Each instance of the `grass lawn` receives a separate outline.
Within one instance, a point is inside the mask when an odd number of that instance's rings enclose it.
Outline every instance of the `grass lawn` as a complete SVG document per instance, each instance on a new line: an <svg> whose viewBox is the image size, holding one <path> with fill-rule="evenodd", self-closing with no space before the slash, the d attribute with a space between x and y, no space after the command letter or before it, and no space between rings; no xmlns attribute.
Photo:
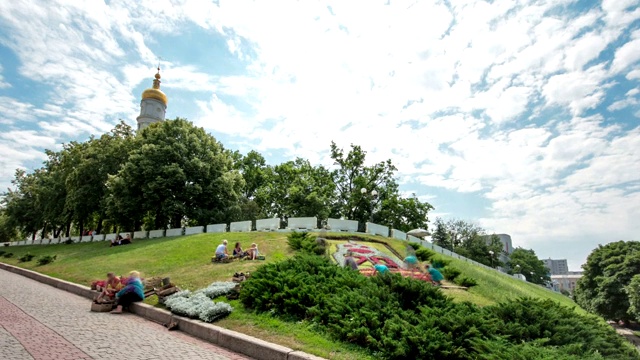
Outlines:
<svg viewBox="0 0 640 360"><path fill-rule="evenodd" d="M58 278L89 286L92 280L104 278L109 270L124 275L133 270L139 270L145 277L170 276L172 281L184 289L193 290L204 287L215 281L229 281L235 272L251 272L262 264L281 260L293 255L286 242L286 233L253 232L243 233L203 234L172 238L135 240L132 245L110 248L108 242L7 247L0 247L0 251L14 252L13 258L0 257L0 261L40 272ZM331 341L303 322L288 322L263 314L256 314L245 309L236 301L231 301L234 310L228 318L218 321L217 325L254 336L295 349L331 359L374 359L374 357L352 346ZM470 301L482 306L520 297L550 298L570 307L577 307L571 299L538 286L489 270L477 267L465 262L439 255L452 260L451 265L461 270L462 274L476 279L479 284L468 291L446 290L446 294L458 301ZM243 248L248 248L253 242L257 243L261 254L266 255L266 261L238 261L226 264L211 264L211 256L222 239L228 239L230 252L236 242L240 242ZM384 242L401 255L405 254L406 242L374 236L359 235L360 239L373 239ZM57 260L52 264L37 266L36 259L44 255L57 255ZM36 256L31 262L20 263L17 259L28 252ZM157 297L152 297L146 301L154 305Z"/></svg>

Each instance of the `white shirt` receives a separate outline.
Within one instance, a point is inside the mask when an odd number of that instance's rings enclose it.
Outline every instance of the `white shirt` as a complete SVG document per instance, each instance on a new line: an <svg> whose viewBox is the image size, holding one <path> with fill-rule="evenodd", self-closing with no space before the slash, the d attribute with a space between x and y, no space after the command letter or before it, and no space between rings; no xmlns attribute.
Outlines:
<svg viewBox="0 0 640 360"><path fill-rule="evenodd" d="M225 244L221 244L217 246L215 254L224 254L226 249L226 245Z"/></svg>

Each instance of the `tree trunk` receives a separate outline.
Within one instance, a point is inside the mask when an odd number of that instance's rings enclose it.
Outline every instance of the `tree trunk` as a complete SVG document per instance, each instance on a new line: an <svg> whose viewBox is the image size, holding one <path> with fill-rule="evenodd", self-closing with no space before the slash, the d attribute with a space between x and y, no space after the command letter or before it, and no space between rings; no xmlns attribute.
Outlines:
<svg viewBox="0 0 640 360"><path fill-rule="evenodd" d="M99 216L98 222L96 230L97 234L102 234L103 220L103 216L102 212Z"/></svg>
<svg viewBox="0 0 640 360"><path fill-rule="evenodd" d="M35 240L37 233L38 230L37 229L33 232L32 237L32 241L36 241Z"/></svg>
<svg viewBox="0 0 640 360"><path fill-rule="evenodd" d="M79 219L79 226L80 236L83 236L84 234L84 221L83 219Z"/></svg>
<svg viewBox="0 0 640 360"><path fill-rule="evenodd" d="M46 235L47 224L48 226L47 222L45 222L42 230L41 239L44 239Z"/></svg>
<svg viewBox="0 0 640 360"><path fill-rule="evenodd" d="M66 230L65 235L67 237L71 236L70 235L71 222L68 222L66 226Z"/></svg>

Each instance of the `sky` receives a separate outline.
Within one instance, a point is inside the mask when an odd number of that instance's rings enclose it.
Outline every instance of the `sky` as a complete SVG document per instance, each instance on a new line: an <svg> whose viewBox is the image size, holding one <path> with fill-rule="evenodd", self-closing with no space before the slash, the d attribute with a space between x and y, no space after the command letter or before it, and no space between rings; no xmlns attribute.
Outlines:
<svg viewBox="0 0 640 360"><path fill-rule="evenodd" d="M24 0L0 2L0 188L7 188L16 168L32 169L41 166L45 149L61 149L61 144L109 131L121 119L135 127L142 90L151 86L156 66L161 65L162 89L169 98L167 118L183 117L206 129L229 149L261 152L272 165L302 156L315 164L333 166L328 151L332 140L345 149L354 143L366 149L370 163L391 159L397 167L402 190L432 204L436 208L429 218L460 218L478 223L489 232L510 234L516 247L533 248L541 258L568 258L570 269L577 271L595 246L613 241L640 239L640 0L456 1L249 1L161 0L119 1Z"/></svg>

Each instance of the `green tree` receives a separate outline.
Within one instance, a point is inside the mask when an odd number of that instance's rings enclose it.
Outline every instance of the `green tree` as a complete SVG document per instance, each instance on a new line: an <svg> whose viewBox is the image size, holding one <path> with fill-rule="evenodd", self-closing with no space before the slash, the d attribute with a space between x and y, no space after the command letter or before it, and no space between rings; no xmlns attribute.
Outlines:
<svg viewBox="0 0 640 360"><path fill-rule="evenodd" d="M434 244L443 248L453 251L453 246L450 235L447 229L446 225L441 218L437 218L434 223L435 226L435 230L432 236L432 240Z"/></svg>
<svg viewBox="0 0 640 360"><path fill-rule="evenodd" d="M374 214L374 222L381 224L406 232L418 228L428 229L428 215L429 211L433 210L433 206L428 203L419 201L415 194L407 198L402 198L396 191L389 196L383 199L380 204L380 208L378 212Z"/></svg>
<svg viewBox="0 0 640 360"><path fill-rule="evenodd" d="M494 268L503 265L500 259L500 255L503 247L498 236L494 234L492 235L485 235L484 232L472 233L460 246L455 249L455 252L466 257L474 260L483 264Z"/></svg>
<svg viewBox="0 0 640 360"><path fill-rule="evenodd" d="M366 194L361 193L361 189L366 189L369 193L375 189L380 195L380 199L372 207L377 207L380 201L386 197L390 199L397 190L397 186L394 176L396 168L389 160L377 163L371 166L365 166L366 152L359 146L351 144L351 150L345 155L344 151L338 148L336 144L331 142L331 157L338 168L332 172L336 186L339 215L349 219L358 220L362 222L368 221L371 214L370 197Z"/></svg>
<svg viewBox="0 0 640 360"><path fill-rule="evenodd" d="M241 174L233 168L233 160L231 154L213 137L184 119L179 118L151 125L140 132L134 140L133 149L129 157L116 175L111 177L108 182L110 193L108 202L109 212L118 223L128 229L139 228L145 216L152 216L155 228L180 227L183 221L202 225L228 221L232 214L238 212L238 203L244 183Z"/></svg>
<svg viewBox="0 0 640 360"><path fill-rule="evenodd" d="M256 201L268 217L281 217L285 215L296 217L315 216L322 219L331 215L335 202L335 186L332 180L331 173L325 168L321 166L312 166L308 160L299 158L294 161L289 161L265 170L264 177L269 180L263 183L261 187L256 190Z"/></svg>
<svg viewBox="0 0 640 360"><path fill-rule="evenodd" d="M640 320L640 274L632 276L630 283L625 288L629 301L629 305L628 314L633 317L636 321Z"/></svg>
<svg viewBox="0 0 640 360"><path fill-rule="evenodd" d="M107 207L107 182L110 175L115 175L128 158L133 146L134 133L131 127L121 121L114 129L98 138L91 138L85 145L78 157L79 161L73 167L66 182L66 189L67 193L66 204L72 210L80 232L88 225L101 233Z"/></svg>
<svg viewBox="0 0 640 360"><path fill-rule="evenodd" d="M630 322L634 317L629 313L630 305L629 296L625 288L629 286L633 277L640 274L640 242L634 241L618 241L603 246L599 245L587 258L587 262L583 265L584 273L582 278L578 281L574 296L577 303L582 307L609 320Z"/></svg>
<svg viewBox="0 0 640 360"><path fill-rule="evenodd" d="M7 216L3 208L0 212L0 243L5 242L10 242L15 240L20 237L17 227L12 224L8 215Z"/></svg>
<svg viewBox="0 0 640 360"><path fill-rule="evenodd" d="M42 171L37 171L28 175L24 170L18 169L12 181L13 189L9 189L3 196L4 215L6 216L6 226L17 229L21 233L34 236L44 223L44 213L41 198L42 189L41 185L41 179Z"/></svg>
<svg viewBox="0 0 640 360"><path fill-rule="evenodd" d="M510 259L507 265L509 268L508 274L512 274L521 273L526 277L527 281L538 284L544 284L551 280L548 274L548 270L545 266L544 262L538 259L534 250L519 247L514 250L510 256Z"/></svg>

